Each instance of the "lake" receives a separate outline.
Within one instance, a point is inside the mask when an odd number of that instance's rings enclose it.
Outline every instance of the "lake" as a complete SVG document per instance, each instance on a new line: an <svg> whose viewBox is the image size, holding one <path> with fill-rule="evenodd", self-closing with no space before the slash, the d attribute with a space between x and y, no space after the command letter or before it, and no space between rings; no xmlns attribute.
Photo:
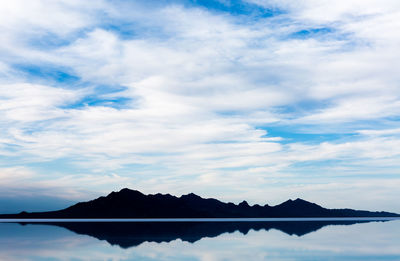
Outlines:
<svg viewBox="0 0 400 261"><path fill-rule="evenodd" d="M385 220L353 219L295 219L291 220L275 219L273 220L243 220L237 223L230 220L203 220L179 222L175 220L151 222L107 222L110 220L100 220L96 222L66 222L62 220L58 222L41 221L33 223L27 219L22 223L0 223L0 260L161 260L202 260L206 261L223 260L400 260L400 219Z"/></svg>

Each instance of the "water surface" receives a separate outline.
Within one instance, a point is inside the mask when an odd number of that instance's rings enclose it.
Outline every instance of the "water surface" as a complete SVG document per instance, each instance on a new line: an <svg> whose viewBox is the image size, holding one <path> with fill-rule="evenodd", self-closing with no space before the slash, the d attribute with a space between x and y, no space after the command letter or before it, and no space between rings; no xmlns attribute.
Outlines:
<svg viewBox="0 0 400 261"><path fill-rule="evenodd" d="M205 221L187 222L108 222L102 221L94 222L0 223L0 260L185 260L295 260L400 260L400 220L383 221L359 220L319 220L264 221L220 222Z"/></svg>

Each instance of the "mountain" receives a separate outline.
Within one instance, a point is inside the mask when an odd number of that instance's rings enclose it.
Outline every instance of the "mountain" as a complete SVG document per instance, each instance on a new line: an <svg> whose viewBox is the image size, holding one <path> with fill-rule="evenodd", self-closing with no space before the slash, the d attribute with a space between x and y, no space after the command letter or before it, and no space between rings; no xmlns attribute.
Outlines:
<svg viewBox="0 0 400 261"><path fill-rule="evenodd" d="M138 191L125 188L118 192L113 192L108 195L86 202L81 202L62 210L47 212L37 212L32 213L22 212L18 214L8 214L0 215L0 218L248 218L291 217L399 217L399 214L387 212L375 212L346 209L327 209L313 203L300 199L286 201L276 206L260 205L250 206L245 200L238 205L231 203L225 203L215 199L210 198L206 199L192 193L178 197L166 194L145 195Z"/></svg>

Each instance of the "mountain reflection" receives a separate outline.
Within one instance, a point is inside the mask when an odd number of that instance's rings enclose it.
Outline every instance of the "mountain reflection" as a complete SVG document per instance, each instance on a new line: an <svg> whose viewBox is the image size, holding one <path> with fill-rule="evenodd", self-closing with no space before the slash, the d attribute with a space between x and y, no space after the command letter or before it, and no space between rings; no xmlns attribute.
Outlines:
<svg viewBox="0 0 400 261"><path fill-rule="evenodd" d="M169 242L178 239L188 242L193 243L205 237L216 237L224 233L232 233L236 231L246 234L251 230L263 230L268 231L272 229L278 230L289 235L302 236L316 231L326 226L333 225L350 225L358 223L362 223L373 222L368 220L361 220L359 221L295 221L289 222L285 221L265 222L67 222L47 223L28 223L30 224L36 224L56 226L62 227L78 234L91 236L100 240L104 240L113 245L117 245L123 248L128 248L137 246L145 242Z"/></svg>

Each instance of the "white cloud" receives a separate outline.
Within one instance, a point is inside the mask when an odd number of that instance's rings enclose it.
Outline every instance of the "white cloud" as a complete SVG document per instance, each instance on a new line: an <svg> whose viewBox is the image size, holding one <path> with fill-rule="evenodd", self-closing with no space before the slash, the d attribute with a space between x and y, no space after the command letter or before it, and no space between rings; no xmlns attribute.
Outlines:
<svg viewBox="0 0 400 261"><path fill-rule="evenodd" d="M270 7L281 8L289 12L289 15L296 19L304 20L316 23L342 21L346 22L351 19L370 18L367 16L390 14L396 12L400 7L399 3L394 0L386 0L377 2L373 0L351 0L353 1L340 0L333 3L328 0L316 0L290 1L282 0L284 1L274 0L251 0L247 1L266 7Z"/></svg>
<svg viewBox="0 0 400 261"><path fill-rule="evenodd" d="M7 186L13 184L17 184L24 180L34 177L34 173L28 169L24 167L9 167L7 168L1 168L0 171L0 185L3 186Z"/></svg>
<svg viewBox="0 0 400 261"><path fill-rule="evenodd" d="M317 124L326 123L330 124L340 122L352 122L357 120L378 119L397 115L400 108L400 102L397 97L390 96L392 97L354 97L341 99L337 99L334 106L323 109L319 112L300 118L296 119L296 122Z"/></svg>
<svg viewBox="0 0 400 261"><path fill-rule="evenodd" d="M361 134L369 136L380 136L391 135L395 135L400 134L400 128L396 128L394 129L375 130L363 130L357 131Z"/></svg>
<svg viewBox="0 0 400 261"><path fill-rule="evenodd" d="M16 1L5 2L1 4L0 13L0 23L5 31L13 34L19 34L21 29L24 33L36 35L44 34L50 32L61 35L64 35L92 24L95 20L93 16L94 11L98 11L100 7L102 8L107 7L103 1L92 1L90 4L79 1L63 1L35 0L27 2L22 0L14 0Z"/></svg>
<svg viewBox="0 0 400 261"><path fill-rule="evenodd" d="M277 17L244 21L241 17L208 12L204 9L188 8L177 5L149 9L139 5L117 6L110 2L99 1L89 4L78 1L31 1L28 8L19 8L21 1L1 5L0 18L4 41L0 44L0 75L4 76L0 90L0 112L1 118L0 153L20 163L48 162L62 160L75 166L79 173L89 172L98 177L109 171L120 171L119 185L137 180L144 191L149 184L166 192L169 187L185 193L192 179L199 183L199 192L211 193L210 184L229 184L230 195L246 195L242 185L259 192L273 184L281 182L280 177L311 181L304 174L308 169L300 164L314 164L314 173L319 167L318 162L334 160L349 173L367 172L378 163L390 169L391 175L399 167L396 161L399 156L396 117L399 111L399 77L397 71L400 59L397 15L399 8L397 2L353 1L303 1L294 3L286 1L256 1L260 4L284 9L288 12ZM65 69L80 78L77 84L38 83L34 78L21 73L15 65L20 63ZM342 139L313 140L301 142L295 139L279 137L290 131L322 134L343 133L360 134ZM111 102L96 104L82 101L80 106L67 106L85 99L127 99L120 108ZM87 180L85 175L73 176L68 169L62 182L66 188ZM325 33L300 37L290 36L298 31L325 27L332 29ZM111 22L130 30L126 36L109 26ZM367 127L357 124L370 120L387 124L380 126L366 122ZM147 170L128 169L135 164L147 165ZM104 183L91 181L93 190L103 188ZM329 179L341 179L333 170L322 183ZM267 133L270 126L277 128L278 132ZM56 186L51 178L45 186ZM124 86L117 93L113 86ZM10 144L19 148L10 150ZM39 15L46 11L50 16Z"/></svg>

